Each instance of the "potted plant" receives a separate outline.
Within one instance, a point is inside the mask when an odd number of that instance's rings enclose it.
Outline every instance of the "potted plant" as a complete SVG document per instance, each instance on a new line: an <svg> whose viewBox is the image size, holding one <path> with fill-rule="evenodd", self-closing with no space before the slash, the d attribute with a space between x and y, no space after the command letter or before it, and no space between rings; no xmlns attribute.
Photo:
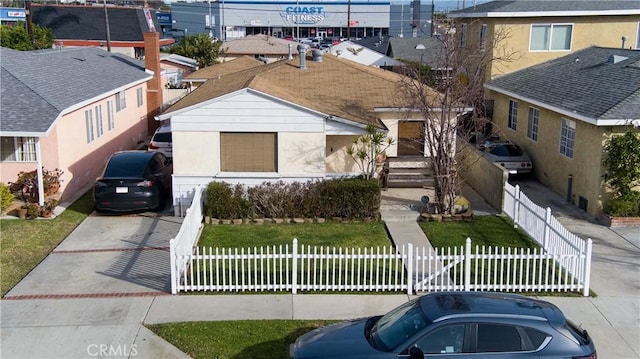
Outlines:
<svg viewBox="0 0 640 359"><path fill-rule="evenodd" d="M58 199L50 198L45 201L45 202L43 206L41 207L41 211L40 215L43 217L48 218L52 216L55 209L59 203Z"/></svg>

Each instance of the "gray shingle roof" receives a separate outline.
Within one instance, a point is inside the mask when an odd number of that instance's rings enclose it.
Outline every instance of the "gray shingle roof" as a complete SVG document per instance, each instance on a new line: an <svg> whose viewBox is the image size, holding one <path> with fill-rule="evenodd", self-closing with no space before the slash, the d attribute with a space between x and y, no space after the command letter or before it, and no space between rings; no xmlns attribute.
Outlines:
<svg viewBox="0 0 640 359"><path fill-rule="evenodd" d="M58 116L77 104L90 100L134 83L148 79L152 76L146 73L143 63L127 56L107 52L97 48L83 47L85 48L69 48L60 50L18 51L6 48L0 48L1 83L0 116L0 133L44 133L49 129Z"/></svg>
<svg viewBox="0 0 640 359"><path fill-rule="evenodd" d="M487 87L500 92L506 92L595 120L619 120L640 119L640 50L631 50L614 48L590 47L566 56L508 74L499 77L487 83ZM614 55L618 57L618 62L611 61Z"/></svg>
<svg viewBox="0 0 640 359"><path fill-rule="evenodd" d="M93 40L106 41L105 12L103 6L80 6L33 4L32 9L33 15L32 22L40 26L52 28L55 40ZM144 42L143 33L150 31L142 8L122 7L108 7L110 41L129 41ZM156 10L150 10L156 31L160 31L160 27L156 17Z"/></svg>
<svg viewBox="0 0 640 359"><path fill-rule="evenodd" d="M443 41L439 38L435 36L433 37L407 38L389 38L389 55L395 59L407 60L424 64L426 64L433 68L443 67L438 63L442 61Z"/></svg>
<svg viewBox="0 0 640 359"><path fill-rule="evenodd" d="M640 1L634 0L602 0L598 1L588 0L572 0L568 1L564 0L497 0L469 7L449 13L449 17L485 17L492 13L511 13L511 15L526 16L528 12L576 12L611 11L637 10L640 14Z"/></svg>

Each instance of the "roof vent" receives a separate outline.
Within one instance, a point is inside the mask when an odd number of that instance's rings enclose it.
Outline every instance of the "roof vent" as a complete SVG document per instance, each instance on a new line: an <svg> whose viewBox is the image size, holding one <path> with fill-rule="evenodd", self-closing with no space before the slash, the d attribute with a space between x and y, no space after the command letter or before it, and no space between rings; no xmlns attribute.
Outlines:
<svg viewBox="0 0 640 359"><path fill-rule="evenodd" d="M293 44L289 43L288 46L288 60L292 60L293 59L292 50L293 48Z"/></svg>
<svg viewBox="0 0 640 359"><path fill-rule="evenodd" d="M607 63L612 64L616 64L623 61L628 59L628 57L621 56L617 55L613 55L609 56Z"/></svg>
<svg viewBox="0 0 640 359"><path fill-rule="evenodd" d="M317 62L322 62L323 60L323 53L322 51L318 49L314 49L312 52L312 61Z"/></svg>
<svg viewBox="0 0 640 359"><path fill-rule="evenodd" d="M305 70L306 68L306 53L309 48L309 45L305 44L301 44L297 46L297 50L299 51L300 59L300 68L301 70Z"/></svg>

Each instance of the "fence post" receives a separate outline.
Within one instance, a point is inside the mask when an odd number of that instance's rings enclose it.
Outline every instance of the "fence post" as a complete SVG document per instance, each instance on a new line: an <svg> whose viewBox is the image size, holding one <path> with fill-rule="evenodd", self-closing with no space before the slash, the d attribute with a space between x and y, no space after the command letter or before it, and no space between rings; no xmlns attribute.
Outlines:
<svg viewBox="0 0 640 359"><path fill-rule="evenodd" d="M291 278L292 288L292 294L297 294L297 268L298 260L297 256L298 250L298 242L297 238L293 238L292 259L292 274Z"/></svg>
<svg viewBox="0 0 640 359"><path fill-rule="evenodd" d="M407 248L407 259L408 263L407 268L407 294L412 296L413 292L413 263L414 259L413 252L413 245L410 243L408 243Z"/></svg>
<svg viewBox="0 0 640 359"><path fill-rule="evenodd" d="M468 236L466 240L465 251L465 276L464 287L465 291L469 291L471 286L471 240Z"/></svg>
<svg viewBox="0 0 640 359"><path fill-rule="evenodd" d="M587 244L584 274L584 283L583 296L589 296L590 278L591 265L592 251L592 239L588 237Z"/></svg>
<svg viewBox="0 0 640 359"><path fill-rule="evenodd" d="M514 209L513 214L514 228L518 228L519 213L520 205L520 186L516 184L514 191Z"/></svg>
<svg viewBox="0 0 640 359"><path fill-rule="evenodd" d="M176 257L175 240L176 239L172 238L169 243L170 251L170 266L171 288L171 293L173 294L177 294L177 276L178 276L176 272Z"/></svg>
<svg viewBox="0 0 640 359"><path fill-rule="evenodd" d="M543 238L543 247L547 252L548 250L548 243L550 235L550 230L551 216L552 216L550 207L547 207L545 213L545 224Z"/></svg>

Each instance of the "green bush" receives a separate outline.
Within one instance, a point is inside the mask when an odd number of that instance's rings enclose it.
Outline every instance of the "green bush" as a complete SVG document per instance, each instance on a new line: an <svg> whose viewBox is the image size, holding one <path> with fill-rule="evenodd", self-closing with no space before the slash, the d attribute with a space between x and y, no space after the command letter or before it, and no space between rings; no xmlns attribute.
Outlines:
<svg viewBox="0 0 640 359"><path fill-rule="evenodd" d="M608 215L616 217L627 217L640 216L640 192L636 191L631 191L622 196L614 198L606 203L604 207L604 210Z"/></svg>
<svg viewBox="0 0 640 359"><path fill-rule="evenodd" d="M287 183L280 181L274 183L266 182L258 186L246 187L239 185L232 186L221 182L211 182L208 186L207 191L206 212L208 216L221 219L246 218L289 218L293 217L320 218L340 217L354 219L378 218L380 203L380 189L378 181L374 179L367 180L358 178L300 182Z"/></svg>
<svg viewBox="0 0 640 359"><path fill-rule="evenodd" d="M14 200L15 196L12 194L9 186L3 183L0 183L0 212L4 213Z"/></svg>

